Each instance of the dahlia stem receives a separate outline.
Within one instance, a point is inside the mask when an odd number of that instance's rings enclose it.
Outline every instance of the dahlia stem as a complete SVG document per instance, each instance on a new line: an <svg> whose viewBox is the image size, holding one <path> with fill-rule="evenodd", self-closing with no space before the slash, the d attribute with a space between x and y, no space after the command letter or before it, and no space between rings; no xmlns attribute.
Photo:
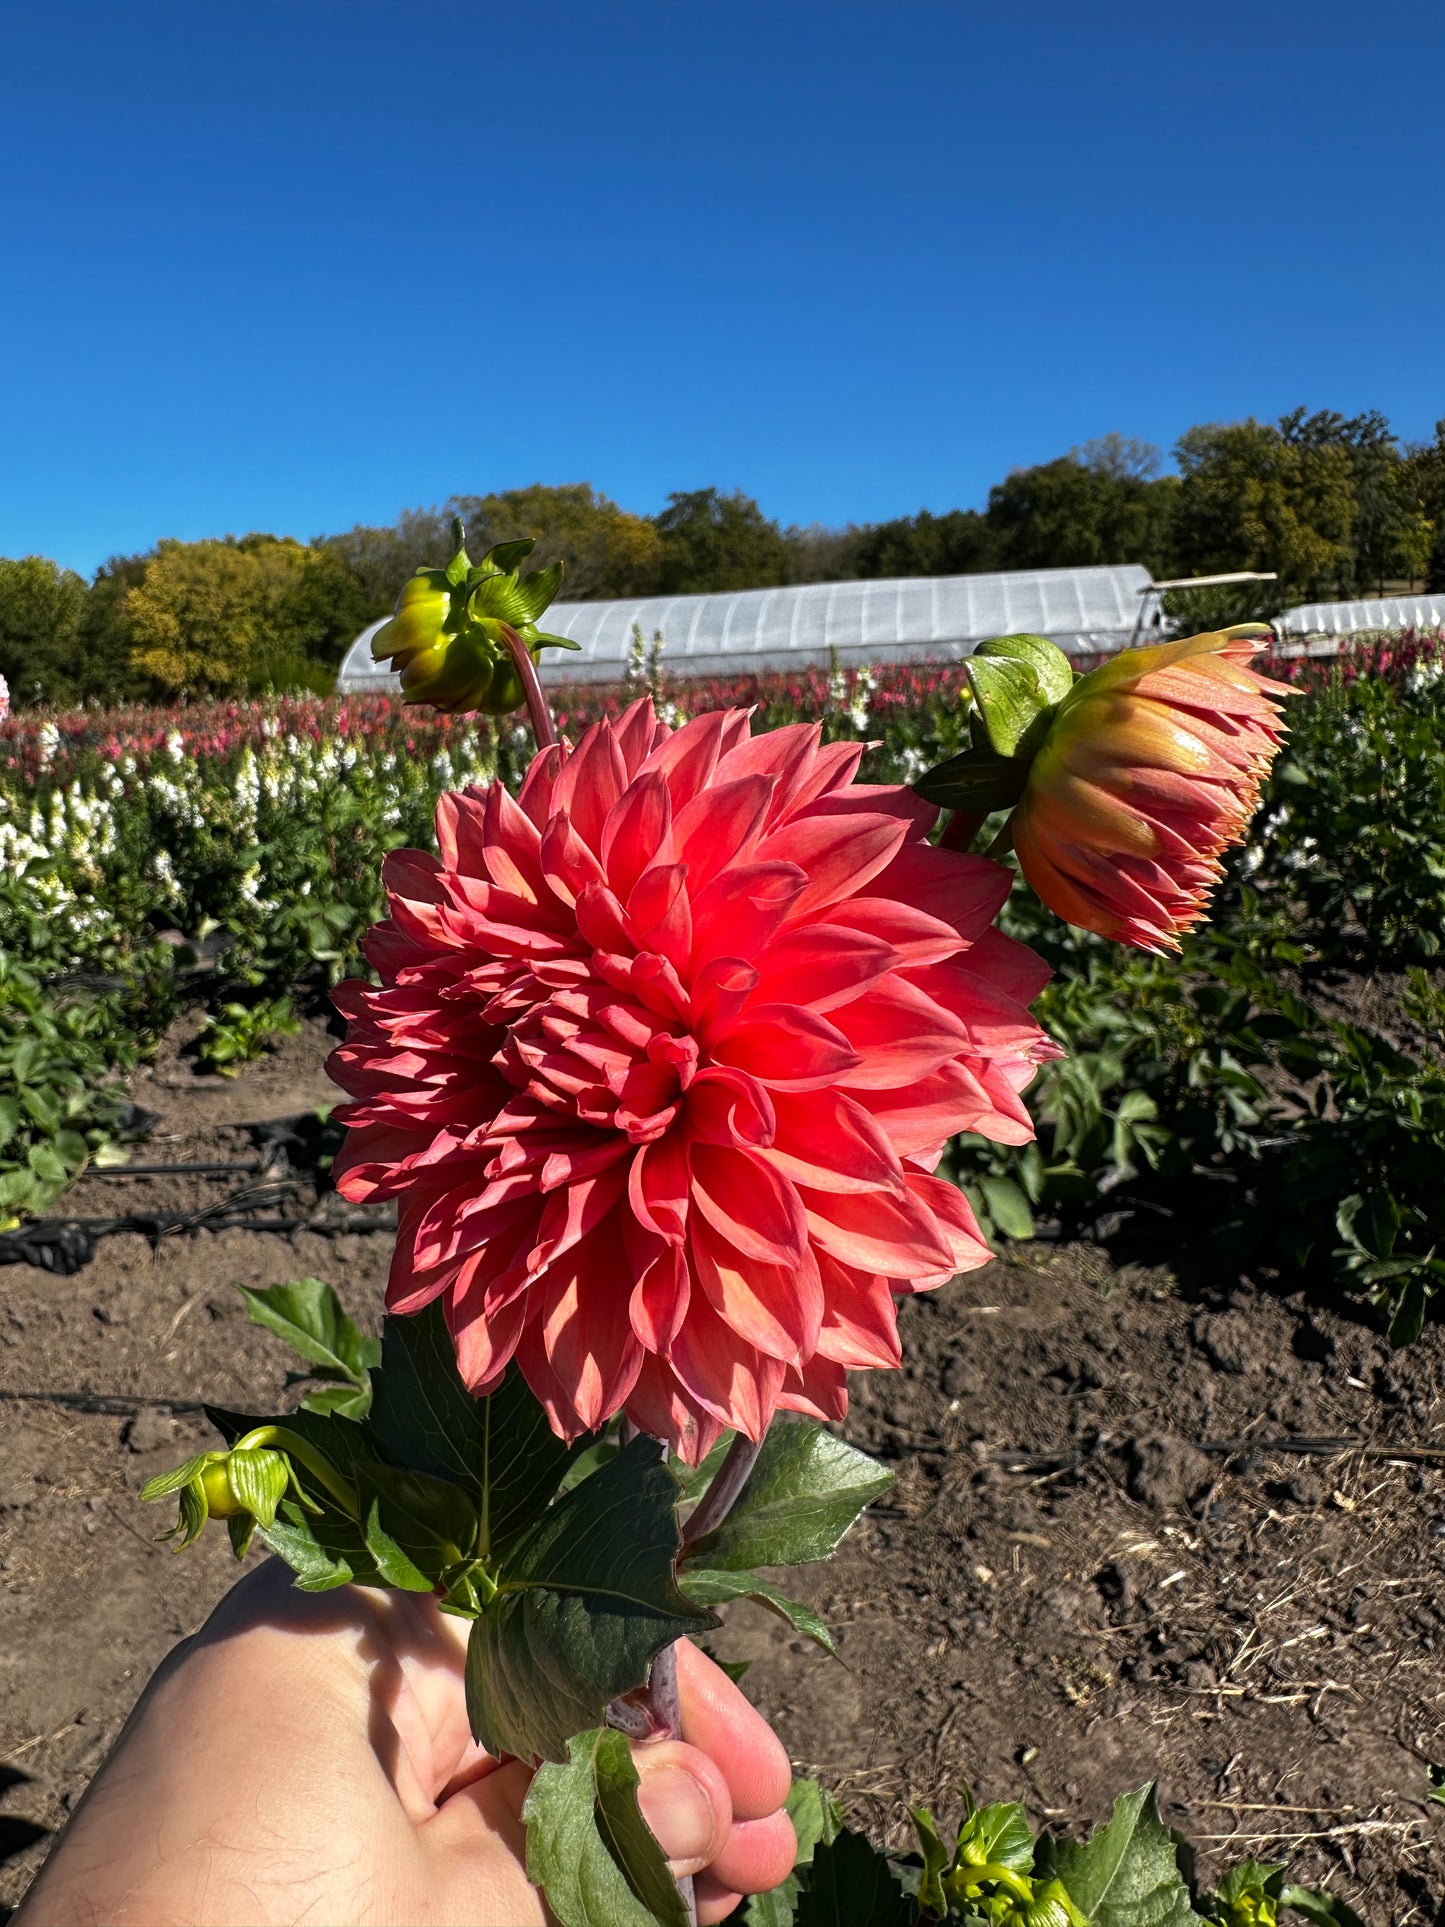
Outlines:
<svg viewBox="0 0 1445 1927"><path fill-rule="evenodd" d="M501 632L524 691L538 750L554 747L558 744L557 731L541 685L534 660L519 634L509 624L501 623Z"/></svg>
<svg viewBox="0 0 1445 1927"><path fill-rule="evenodd" d="M951 814L940 835L938 847L967 853L984 819L983 813L955 810Z"/></svg>
<svg viewBox="0 0 1445 1927"><path fill-rule="evenodd" d="M682 1537L682 1557L722 1523L744 1487L761 1450L762 1440L755 1442L738 1432L710 1486L686 1523Z"/></svg>

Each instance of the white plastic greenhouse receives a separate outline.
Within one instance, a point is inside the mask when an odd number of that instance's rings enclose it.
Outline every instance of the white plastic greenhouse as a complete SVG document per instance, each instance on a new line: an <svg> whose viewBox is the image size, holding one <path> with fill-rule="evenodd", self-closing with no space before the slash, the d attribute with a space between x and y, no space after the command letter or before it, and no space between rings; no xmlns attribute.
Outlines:
<svg viewBox="0 0 1445 1927"><path fill-rule="evenodd" d="M1275 619L1274 628L1282 638L1297 639L1346 636L1370 632L1406 629L1432 629L1445 626L1445 595L1431 594L1418 596L1369 599L1294 606Z"/></svg>
<svg viewBox="0 0 1445 1927"><path fill-rule="evenodd" d="M618 682L624 678L635 627L648 643L661 632L667 671L687 675L731 674L829 664L958 659L992 636L1023 632L1046 635L1071 655L1105 652L1158 636L1159 599L1145 567L1124 566L817 584L718 594L556 604L543 616L541 627L579 642L579 652L547 651L541 668L546 681ZM398 689L400 679L371 659L371 640L380 623L358 636L341 664L339 692Z"/></svg>

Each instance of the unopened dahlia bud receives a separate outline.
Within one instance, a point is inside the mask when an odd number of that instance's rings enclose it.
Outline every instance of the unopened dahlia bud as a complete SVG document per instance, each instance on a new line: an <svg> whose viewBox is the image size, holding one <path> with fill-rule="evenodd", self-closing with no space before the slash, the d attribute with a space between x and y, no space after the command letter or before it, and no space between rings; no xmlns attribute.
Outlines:
<svg viewBox="0 0 1445 1927"><path fill-rule="evenodd" d="M176 1525L162 1537L179 1539L181 1549L199 1537L209 1519L231 1520L248 1519L267 1527L274 1522L278 1505L293 1477L285 1453L271 1449L239 1446L228 1452L213 1451L197 1455L178 1469L149 1481L140 1494L144 1501L154 1501L173 1494L178 1498L179 1513Z"/></svg>
<svg viewBox="0 0 1445 1927"><path fill-rule="evenodd" d="M1062 653L1038 637L1017 637L990 644L967 666L976 706L973 746L919 781L921 795L977 817L1012 805L1008 834L1024 875L1044 903L1073 925L1146 950L1178 949L1179 934L1202 919L1226 849L1242 837L1283 734L1278 700L1292 691L1258 674L1248 661L1271 633L1263 624L1246 626L1124 652L1075 682Z"/></svg>
<svg viewBox="0 0 1445 1927"><path fill-rule="evenodd" d="M1222 874L1221 853L1242 839L1283 734L1277 699L1290 692L1251 669L1249 659L1271 633L1260 625L1125 652L1081 679L1057 709L1012 820L1013 843L1023 874L1046 904L1075 925L1144 949L1177 949L1178 936L1205 917L1208 894Z"/></svg>
<svg viewBox="0 0 1445 1927"><path fill-rule="evenodd" d="M525 645L535 662L544 646L575 648L575 643L539 632L535 620L554 598L561 581L562 564L521 576L518 567L535 545L529 538L496 546L474 567L466 553L461 522L454 522L455 553L445 569L421 569L402 587L393 616L372 639L373 659L390 662L401 675L404 700L455 713L478 711L501 715L519 706L525 697L509 651L513 639Z"/></svg>

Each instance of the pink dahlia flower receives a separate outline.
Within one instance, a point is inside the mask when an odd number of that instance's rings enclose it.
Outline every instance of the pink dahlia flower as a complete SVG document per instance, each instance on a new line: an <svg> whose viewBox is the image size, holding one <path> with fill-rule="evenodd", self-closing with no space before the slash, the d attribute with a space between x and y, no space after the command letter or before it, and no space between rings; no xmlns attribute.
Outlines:
<svg viewBox="0 0 1445 1927"><path fill-rule="evenodd" d="M440 799L439 856L401 850L385 864L390 916L366 942L382 987L349 981L336 994L351 1029L330 1070L354 1101L336 1114L351 1127L335 1175L350 1200L397 1198L401 1216L387 1303L402 1314L443 1296L463 1378L484 1393L514 1357L562 1436L596 1428L618 1411L695 1463L727 1426L758 1439L778 1407L836 1419L846 1410L845 1370L898 1364L894 1295L933 1287L990 1256L962 1193L932 1174L947 1138L963 1130L1018 1144L1032 1135L1020 1092L1053 1049L1026 1008L1049 974L1036 955L990 927L1010 884L1003 867L926 843L936 812L906 788L853 785L860 750L801 724L752 737L746 711L713 712L671 732L645 701L589 730L576 750L539 753L514 801L500 783Z"/></svg>

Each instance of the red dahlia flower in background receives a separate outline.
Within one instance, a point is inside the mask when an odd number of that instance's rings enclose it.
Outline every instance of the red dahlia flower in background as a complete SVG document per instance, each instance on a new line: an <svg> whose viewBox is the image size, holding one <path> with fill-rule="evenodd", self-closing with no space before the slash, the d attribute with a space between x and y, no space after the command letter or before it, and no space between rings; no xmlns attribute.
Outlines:
<svg viewBox="0 0 1445 1927"><path fill-rule="evenodd" d="M645 701L590 729L576 750L540 752L514 801L500 783L443 797L436 813L440 856L398 851L384 870L391 916L367 940L382 988L350 981L336 995L351 1028L330 1069L354 1101L337 1114L351 1128L335 1174L348 1199L397 1198L401 1217L387 1303L403 1314L442 1296L465 1380L485 1393L514 1357L560 1433L572 1437L620 1411L694 1463L728 1426L758 1439L779 1406L834 1419L845 1411L845 1370L898 1364L894 1295L935 1286L990 1256L961 1191L931 1175L947 1138L963 1130L1018 1144L1033 1134L1019 1093L1054 1050L1026 1008L1049 974L1036 955L990 927L1010 885L1005 868L926 843L937 811L906 788L853 785L860 746L822 743L815 725L751 736L746 711L713 712L670 732Z"/></svg>
<svg viewBox="0 0 1445 1927"><path fill-rule="evenodd" d="M1010 827L1021 870L1042 901L1069 923L1150 951L1179 948L1178 934L1203 919L1209 892L1222 874L1221 853L1242 836L1284 732L1277 701L1294 691L1253 671L1248 661L1272 632L1255 624L1246 629L1200 635L1158 646L1126 650L1079 680L1059 704L1032 762Z"/></svg>

